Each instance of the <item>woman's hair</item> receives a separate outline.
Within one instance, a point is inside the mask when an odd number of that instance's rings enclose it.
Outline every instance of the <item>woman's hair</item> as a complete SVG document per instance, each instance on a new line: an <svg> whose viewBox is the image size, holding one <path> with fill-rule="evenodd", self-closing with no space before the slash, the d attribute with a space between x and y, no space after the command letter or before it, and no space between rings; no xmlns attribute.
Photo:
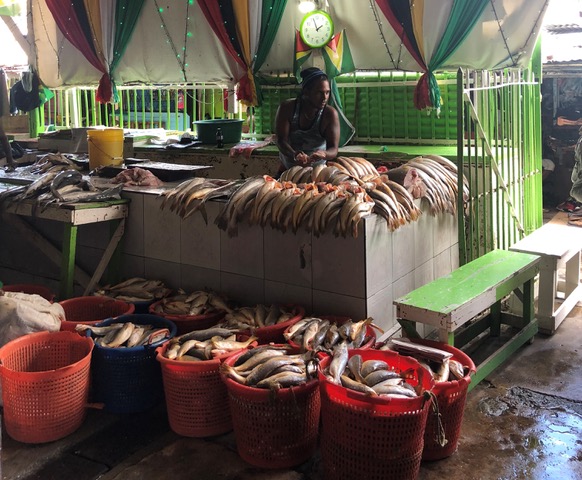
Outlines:
<svg viewBox="0 0 582 480"><path fill-rule="evenodd" d="M309 89L311 85L313 85L317 79L318 81L323 80L329 80L329 79L325 72L316 67L311 67L301 71L301 75L302 79L301 84L303 90Z"/></svg>

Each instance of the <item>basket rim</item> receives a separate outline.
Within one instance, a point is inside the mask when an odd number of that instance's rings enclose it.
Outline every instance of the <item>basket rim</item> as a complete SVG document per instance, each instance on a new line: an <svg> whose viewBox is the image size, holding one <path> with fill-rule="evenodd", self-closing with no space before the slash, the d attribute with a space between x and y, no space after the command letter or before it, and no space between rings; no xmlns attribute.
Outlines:
<svg viewBox="0 0 582 480"><path fill-rule="evenodd" d="M27 334L12 340L0 348L0 370L20 375L25 375L29 378L48 373L60 373L70 369L77 368L79 364L91 356L95 345L93 341L74 332L58 330L54 332L46 331ZM14 370L4 365L3 359L19 347L31 344L42 338L50 339L57 337L65 337L73 343L78 343L84 345L88 350L83 357L76 361L65 366L54 369L50 369L31 372Z"/></svg>
<svg viewBox="0 0 582 480"><path fill-rule="evenodd" d="M323 372L324 368L332 361L332 356L328 356L320 360L318 371L318 377L322 388L330 389L340 395L360 402L378 406L387 406L392 404L399 405L411 405L411 404L425 401L424 395L420 395L416 397L406 398L396 398L380 395L373 397L361 392L356 391L331 382ZM402 360L407 363L411 363L420 374L418 380L419 384L428 383L431 388L424 388L425 391L432 392L435 385L434 381L416 359L412 357L401 355L395 351L387 350L365 349L349 349L348 353L350 357L357 354L361 355L364 361L371 358L385 360L390 365L389 358Z"/></svg>

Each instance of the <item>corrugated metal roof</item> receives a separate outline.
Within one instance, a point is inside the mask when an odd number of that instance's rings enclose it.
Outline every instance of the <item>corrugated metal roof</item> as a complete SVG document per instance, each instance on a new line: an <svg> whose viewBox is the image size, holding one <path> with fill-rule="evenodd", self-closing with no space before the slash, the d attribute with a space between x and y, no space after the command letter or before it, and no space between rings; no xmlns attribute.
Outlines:
<svg viewBox="0 0 582 480"><path fill-rule="evenodd" d="M566 25L547 25L545 28L547 34L543 35L542 42L542 47L544 68L549 64L577 64L582 63L582 25L574 24L568 24Z"/></svg>

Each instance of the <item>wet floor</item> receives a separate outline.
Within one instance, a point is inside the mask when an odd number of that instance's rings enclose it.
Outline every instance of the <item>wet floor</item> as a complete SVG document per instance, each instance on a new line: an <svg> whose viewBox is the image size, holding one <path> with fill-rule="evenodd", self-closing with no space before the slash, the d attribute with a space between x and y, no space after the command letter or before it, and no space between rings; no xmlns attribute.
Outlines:
<svg viewBox="0 0 582 480"><path fill-rule="evenodd" d="M420 464L419 480L453 479L486 480L490 479L573 480L582 478L582 308L576 308L552 336L538 335L533 344L524 346L486 379L469 392L457 451L447 459ZM173 433L169 427L164 404L145 413L129 415L115 415L91 409L81 428L64 439L46 444L30 445L18 443L2 432L2 479L43 480L170 480L200 479L207 480L323 480L323 465L317 452L308 461L292 469L266 470L253 467L239 457L233 433L202 439L185 438Z"/></svg>

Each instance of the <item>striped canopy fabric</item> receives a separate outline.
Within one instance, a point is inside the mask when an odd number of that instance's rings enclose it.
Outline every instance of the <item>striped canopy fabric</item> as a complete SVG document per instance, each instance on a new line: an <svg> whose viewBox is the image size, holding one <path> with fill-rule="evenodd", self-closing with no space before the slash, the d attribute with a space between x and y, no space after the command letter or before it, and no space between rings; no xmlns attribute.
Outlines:
<svg viewBox="0 0 582 480"><path fill-rule="evenodd" d="M155 0L40 0L30 4L34 33L34 52L29 59L47 86L84 85L110 78L122 83L136 82L151 83L214 82L225 86L237 84L238 96L250 106L259 103L261 78L293 74L296 48L295 35L303 16L296 1L274 0L186 0L179 2L163 2ZM421 72L425 74L419 85L415 99L418 108L437 108L440 100L434 72L455 70L460 67L474 69L499 69L509 67L527 67L540 32L548 0L333 0L328 0L325 8L334 20L336 33L346 31L353 62L359 70L395 70ZM323 53L306 55L304 66L323 66ZM176 58L188 54L188 61L176 62Z"/></svg>

